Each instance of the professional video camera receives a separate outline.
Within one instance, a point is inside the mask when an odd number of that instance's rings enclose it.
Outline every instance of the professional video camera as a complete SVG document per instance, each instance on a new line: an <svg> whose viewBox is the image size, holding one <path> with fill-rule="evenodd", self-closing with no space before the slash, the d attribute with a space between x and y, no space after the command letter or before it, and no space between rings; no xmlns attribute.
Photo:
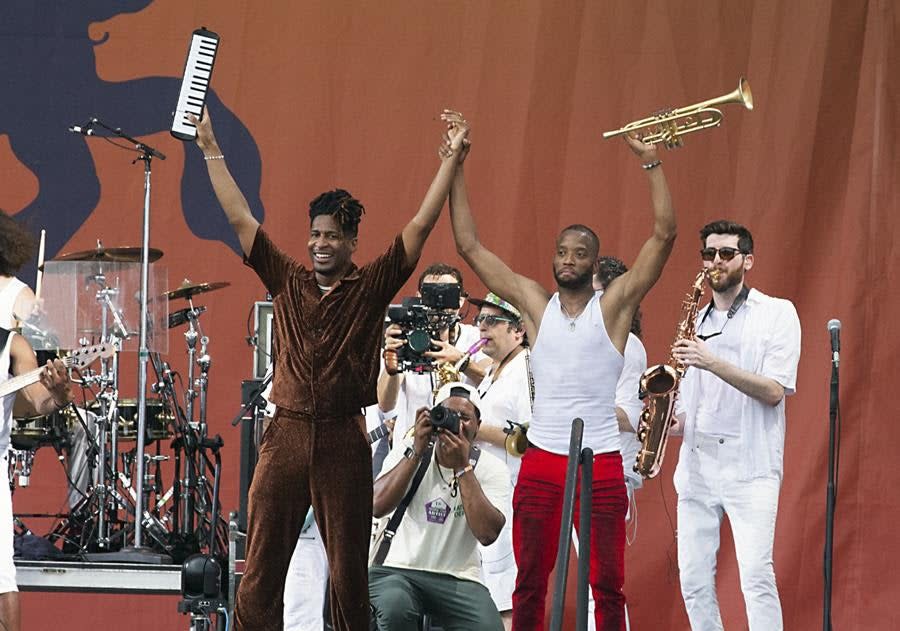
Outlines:
<svg viewBox="0 0 900 631"><path fill-rule="evenodd" d="M397 365L396 372L408 371L418 373L427 372L433 370L433 361L424 355L432 346L431 340L439 337L441 331L455 325L459 318L457 312L460 302L460 286L455 283L426 283L422 285L421 297L405 297L400 305L390 305L388 309L388 319L399 326L406 343L397 350Z"/></svg>
<svg viewBox="0 0 900 631"><path fill-rule="evenodd" d="M459 413L442 405L437 405L430 409L429 414L431 424L435 431L442 429L447 432L455 434L459 434L460 424L460 417Z"/></svg>

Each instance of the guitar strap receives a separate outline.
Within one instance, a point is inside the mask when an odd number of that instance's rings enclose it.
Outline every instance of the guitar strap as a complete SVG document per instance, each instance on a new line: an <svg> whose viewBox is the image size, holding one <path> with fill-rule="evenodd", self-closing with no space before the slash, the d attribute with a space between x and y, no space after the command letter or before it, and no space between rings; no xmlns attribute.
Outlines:
<svg viewBox="0 0 900 631"><path fill-rule="evenodd" d="M390 547L401 521L431 462L434 445L433 441L428 447L422 457L409 489L395 510L384 531L383 536L378 544L378 549L372 561L372 566L378 566L382 565L389 551Z"/></svg>

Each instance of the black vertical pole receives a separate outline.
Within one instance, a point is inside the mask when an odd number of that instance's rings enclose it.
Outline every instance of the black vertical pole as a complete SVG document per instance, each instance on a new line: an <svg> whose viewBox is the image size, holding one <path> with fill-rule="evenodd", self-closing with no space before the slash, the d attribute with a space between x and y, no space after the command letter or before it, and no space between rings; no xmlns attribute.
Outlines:
<svg viewBox="0 0 900 631"><path fill-rule="evenodd" d="M570 547L569 539L573 522L575 490L575 483L580 456L584 424L582 418L575 418L572 423L572 427L563 501L561 524L556 565L556 578L552 603L550 625L550 631L561 631L562 627Z"/></svg>
<svg viewBox="0 0 900 631"><path fill-rule="evenodd" d="M825 529L824 568L823 631L831 631L832 563L833 541L833 531L836 495L836 482L835 459L836 453L836 426L839 403L839 377L837 364L833 361L830 387L828 473L826 500Z"/></svg>
<svg viewBox="0 0 900 631"><path fill-rule="evenodd" d="M591 541L592 492L593 470L593 451L589 448L584 448L581 452L581 484L580 495L579 532L577 592L576 611L576 623L575 630L580 631L587 631L588 625L588 600Z"/></svg>

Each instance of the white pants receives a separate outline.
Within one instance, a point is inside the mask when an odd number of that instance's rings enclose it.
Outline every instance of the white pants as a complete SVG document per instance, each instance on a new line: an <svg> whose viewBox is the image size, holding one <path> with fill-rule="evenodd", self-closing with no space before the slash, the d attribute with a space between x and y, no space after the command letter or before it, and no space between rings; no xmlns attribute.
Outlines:
<svg viewBox="0 0 900 631"><path fill-rule="evenodd" d="M283 615L285 631L321 631L325 625L323 615L326 585L328 574L328 564L324 546L317 526L314 521L309 530L300 535L290 562L284 590L284 611Z"/></svg>
<svg viewBox="0 0 900 631"><path fill-rule="evenodd" d="M683 470L681 484L677 485L678 557L682 593L692 631L719 631L723 629L715 588L717 554L720 542L720 527L723 515L727 513L732 529L741 584L750 631L779 631L783 628L781 607L776 585L773 560L774 533L781 480L776 475L739 481L738 474L742 446L739 439L723 438L696 433L686 461L679 462L678 467Z"/></svg>
<svg viewBox="0 0 900 631"><path fill-rule="evenodd" d="M9 481L8 450L3 450L2 457L0 461L0 594L18 591L16 581L16 570L13 559L14 555L14 548L13 544L14 534L12 503Z"/></svg>

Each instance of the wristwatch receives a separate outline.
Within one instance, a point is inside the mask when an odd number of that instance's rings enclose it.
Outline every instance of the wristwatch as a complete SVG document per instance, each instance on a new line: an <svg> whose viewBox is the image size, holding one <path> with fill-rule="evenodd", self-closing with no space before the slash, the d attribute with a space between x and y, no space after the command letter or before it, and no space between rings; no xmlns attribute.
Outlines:
<svg viewBox="0 0 900 631"><path fill-rule="evenodd" d="M404 453L404 457L409 460L414 461L420 460L421 456L411 447L407 447Z"/></svg>

